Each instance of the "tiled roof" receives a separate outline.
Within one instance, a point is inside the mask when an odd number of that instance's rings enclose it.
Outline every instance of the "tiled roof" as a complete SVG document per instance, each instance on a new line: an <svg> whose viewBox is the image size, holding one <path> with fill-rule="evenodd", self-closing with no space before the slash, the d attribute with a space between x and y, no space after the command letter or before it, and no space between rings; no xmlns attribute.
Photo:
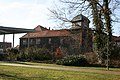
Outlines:
<svg viewBox="0 0 120 80"><path fill-rule="evenodd" d="M69 36L70 34L70 32L66 30L44 30L46 31L41 31L37 32L29 33L29 38L33 38L42 37L56 37L65 36ZM27 34L22 37L20 38L28 38L28 34Z"/></svg>
<svg viewBox="0 0 120 80"><path fill-rule="evenodd" d="M38 25L38 26L34 28L34 30L39 31L41 31L48 30L48 29L40 25Z"/></svg>

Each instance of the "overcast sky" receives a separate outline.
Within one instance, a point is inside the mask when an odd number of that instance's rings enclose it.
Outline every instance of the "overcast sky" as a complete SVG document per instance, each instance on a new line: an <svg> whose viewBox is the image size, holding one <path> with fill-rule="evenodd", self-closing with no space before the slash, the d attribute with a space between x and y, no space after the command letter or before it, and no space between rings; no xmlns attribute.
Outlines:
<svg viewBox="0 0 120 80"><path fill-rule="evenodd" d="M56 26L54 22L51 20L49 20L49 13L50 13L48 9L48 8L52 8L53 2L58 0L0 0L0 26L12 27L25 28L32 29L36 27L37 25L41 25L48 28L50 27L52 28ZM120 35L119 30L120 32L120 28L118 27L120 24L114 24L114 29L115 35ZM24 35L22 34L16 34L15 37L15 46L18 45L19 45L19 38ZM12 40L12 35L6 35L6 42L12 42L13 38ZM2 38L4 36L0 36L0 41L3 41Z"/></svg>

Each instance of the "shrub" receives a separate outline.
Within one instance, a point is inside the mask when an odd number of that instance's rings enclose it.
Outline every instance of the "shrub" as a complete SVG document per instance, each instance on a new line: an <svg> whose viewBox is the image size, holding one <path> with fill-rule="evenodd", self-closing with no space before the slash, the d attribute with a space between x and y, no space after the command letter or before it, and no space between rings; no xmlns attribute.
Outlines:
<svg viewBox="0 0 120 80"><path fill-rule="evenodd" d="M99 61L97 53L93 52L89 52L84 54L85 55L87 60L89 63L90 64L98 64L98 60Z"/></svg>
<svg viewBox="0 0 120 80"><path fill-rule="evenodd" d="M0 61L1 61L4 60L2 61L7 60L7 54L5 53L0 53Z"/></svg>
<svg viewBox="0 0 120 80"><path fill-rule="evenodd" d="M47 60L51 60L52 58L52 54L50 54L49 50L45 48L38 48L40 49L35 50L34 59L37 60L42 60L40 61Z"/></svg>
<svg viewBox="0 0 120 80"><path fill-rule="evenodd" d="M112 67L119 67L120 69L120 60L119 59L117 60L110 60L109 65Z"/></svg>
<svg viewBox="0 0 120 80"><path fill-rule="evenodd" d="M27 48L22 50L21 50L19 55L19 59L17 60L22 61L30 61L30 55L29 54L31 53L29 53L31 49Z"/></svg>
<svg viewBox="0 0 120 80"><path fill-rule="evenodd" d="M40 48L30 47L32 48L27 48L23 50L20 52L20 56L19 60L30 61L34 61L39 60L37 61L51 60L52 58L52 54L50 54L49 50L45 48Z"/></svg>
<svg viewBox="0 0 120 80"><path fill-rule="evenodd" d="M6 51L7 56L8 60L17 60L19 52L18 49L14 48L8 48Z"/></svg>
<svg viewBox="0 0 120 80"><path fill-rule="evenodd" d="M86 60L85 56L81 55L70 55L66 57L65 57L62 59L61 60L57 60L56 63L60 65L73 66L87 66L88 65L87 58Z"/></svg>

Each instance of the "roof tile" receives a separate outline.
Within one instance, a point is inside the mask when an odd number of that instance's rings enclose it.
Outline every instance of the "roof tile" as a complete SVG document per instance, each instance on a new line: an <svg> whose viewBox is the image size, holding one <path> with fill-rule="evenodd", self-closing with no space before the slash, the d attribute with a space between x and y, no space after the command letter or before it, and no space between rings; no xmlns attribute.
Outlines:
<svg viewBox="0 0 120 80"><path fill-rule="evenodd" d="M70 34L70 32L66 30L44 30L46 31L41 31L37 32L29 33L29 38L43 37L56 37L65 36L69 36ZM20 38L28 38L28 34L27 34L22 37Z"/></svg>

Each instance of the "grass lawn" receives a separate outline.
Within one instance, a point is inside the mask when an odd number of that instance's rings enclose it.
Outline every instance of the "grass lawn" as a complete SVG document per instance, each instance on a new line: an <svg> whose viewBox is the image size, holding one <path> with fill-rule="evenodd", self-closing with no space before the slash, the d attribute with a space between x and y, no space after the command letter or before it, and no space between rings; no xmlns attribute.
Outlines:
<svg viewBox="0 0 120 80"><path fill-rule="evenodd" d="M69 67L76 68L80 68L87 69L100 70L107 70L107 68L105 67L82 67L70 66L66 66L54 64L50 64L42 63L28 62L22 62L23 64L27 64L30 65L28 64L32 65L43 66L51 66L62 67L66 67L71 68ZM120 68L109 68L110 71L119 71L120 73Z"/></svg>
<svg viewBox="0 0 120 80"><path fill-rule="evenodd" d="M33 68L27 67L21 67L5 66L0 66L0 80L120 80L120 75L109 74L93 73L82 72L76 71L68 71L60 70L44 69Z"/></svg>
<svg viewBox="0 0 120 80"><path fill-rule="evenodd" d="M75 66L63 66L63 65L57 65L57 64L35 63L35 62L10 62L12 64L36 65L36 66L56 66L56 67L67 67L69 68L72 67L73 68L93 69L93 70L107 70L107 68L106 67L75 67ZM110 71L117 71L120 72L120 68L109 68ZM0 62L0 63L7 63L7 62ZM8 63L9 63L9 62Z"/></svg>

